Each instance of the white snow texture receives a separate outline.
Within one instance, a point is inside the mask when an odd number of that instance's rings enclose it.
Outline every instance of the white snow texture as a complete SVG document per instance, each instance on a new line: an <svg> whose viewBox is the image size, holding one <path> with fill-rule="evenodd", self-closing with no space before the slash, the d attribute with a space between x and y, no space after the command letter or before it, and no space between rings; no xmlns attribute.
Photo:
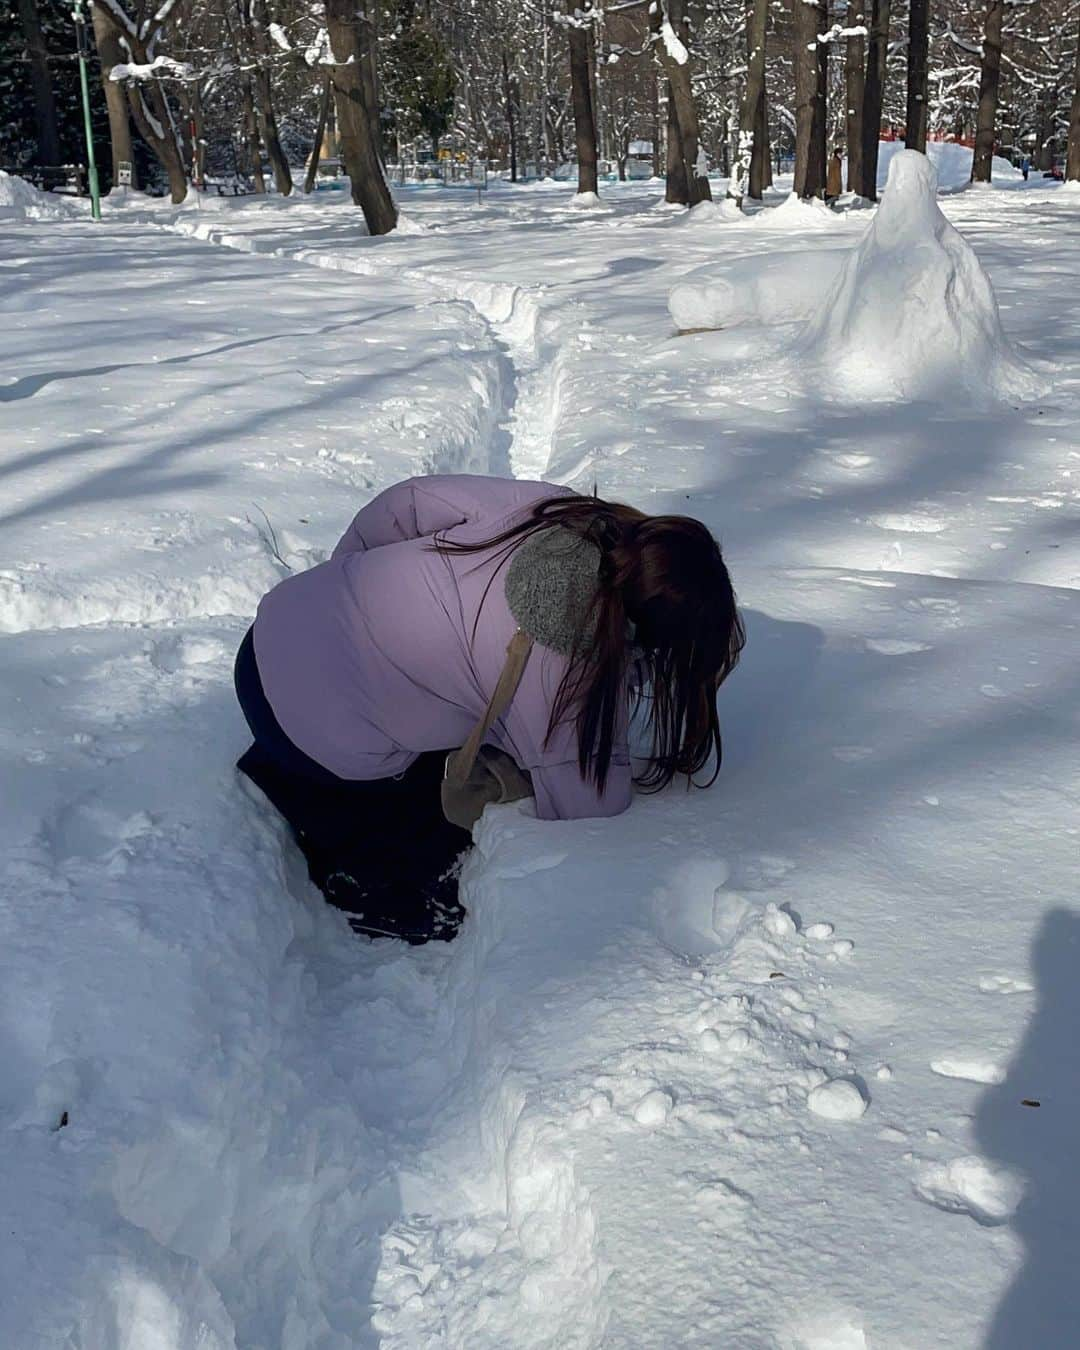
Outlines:
<svg viewBox="0 0 1080 1350"><path fill-rule="evenodd" d="M1078 980L1080 348L1078 194L1026 184L927 199L931 183L901 156L877 221L771 194L757 216L662 210L663 184L605 184L592 211L574 204L572 183L491 184L488 194L397 187L410 227L369 240L340 180L305 198L108 197L103 215L0 174L0 801L0 1350L1014 1350L1072 1346L1080 1316ZM233 767L250 740L230 682L234 653L265 590L324 559L356 510L392 481L431 471L541 477L655 513L693 514L721 538L750 636L738 668L718 693L724 765L710 790L641 794L614 820L537 821L526 803L485 813L461 878L468 919L455 942L419 948L358 939L312 885L284 823ZM911 350L917 334L959 379L959 348L996 391L1015 376L982 268L994 279L1008 336L1059 370L1052 401L982 406ZM668 293L701 284L721 331L673 335ZM934 403L899 397L908 368Z"/></svg>

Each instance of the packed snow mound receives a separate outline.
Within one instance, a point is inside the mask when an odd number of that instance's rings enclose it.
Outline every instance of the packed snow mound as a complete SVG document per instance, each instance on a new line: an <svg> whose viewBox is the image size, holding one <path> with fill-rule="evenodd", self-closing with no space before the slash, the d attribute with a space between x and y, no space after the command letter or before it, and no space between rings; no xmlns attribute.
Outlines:
<svg viewBox="0 0 1080 1350"><path fill-rule="evenodd" d="M743 259L736 273L718 277L712 266L692 272L670 292L668 304L674 322L681 331L726 328L743 323L779 324L807 321L817 309L823 295L835 281L848 255L847 249L818 249Z"/></svg>
<svg viewBox="0 0 1080 1350"><path fill-rule="evenodd" d="M73 214L71 204L53 195L42 192L20 177L0 170L0 219L61 219Z"/></svg>
<svg viewBox="0 0 1080 1350"><path fill-rule="evenodd" d="M780 229L798 232L814 229L836 229L838 222L837 214L821 199L815 197L802 199L793 191L776 207L759 212L753 219L757 227L767 229Z"/></svg>
<svg viewBox="0 0 1080 1350"><path fill-rule="evenodd" d="M680 223L688 225L705 225L718 222L727 223L745 224L747 219L736 203L726 198L718 200L704 200L696 204L680 217Z"/></svg>
<svg viewBox="0 0 1080 1350"><path fill-rule="evenodd" d="M938 185L947 190L962 188L970 182L974 149L952 142L927 142L926 155L937 174ZM878 180L879 188L886 184L892 163L897 156L908 153L902 141L883 142L879 145ZM1007 160L995 155L992 161L992 178L994 182L1023 182L1022 172Z"/></svg>
<svg viewBox="0 0 1080 1350"><path fill-rule="evenodd" d="M1003 331L991 282L970 246L945 218L936 201L937 177L930 160L916 151L902 151L893 157L883 201L861 242L849 255L804 335L805 354L819 367L822 389L836 397L857 400L953 399L965 395L976 400L1031 396L1041 389L1041 379L1010 348Z"/></svg>

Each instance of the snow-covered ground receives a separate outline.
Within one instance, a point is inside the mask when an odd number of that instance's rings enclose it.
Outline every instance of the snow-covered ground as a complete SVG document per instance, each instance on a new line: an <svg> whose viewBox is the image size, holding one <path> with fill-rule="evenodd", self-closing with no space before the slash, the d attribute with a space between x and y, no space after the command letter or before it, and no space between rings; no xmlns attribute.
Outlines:
<svg viewBox="0 0 1080 1350"><path fill-rule="evenodd" d="M849 403L833 395L782 312L757 313L721 331L677 335L667 297L685 275L732 283L857 245L871 217L777 203L748 220L664 211L653 184L605 189L598 209L573 208L565 184L472 195L433 188L403 191L408 231L370 241L338 189L307 200L108 205L104 224L0 191L0 622L5 690L0 936L0 1344L7 1350L351 1350L714 1347L737 1350L1069 1346L1079 1314L1080 1190L1072 1157L1080 1100L1077 713L1080 455L1080 196L1038 185L948 195L941 204L992 279L1006 338L1046 386L1038 398ZM286 570L316 562L371 493L407 473L458 468L552 478L657 511L692 511L719 533L747 614L750 644L720 699L726 764L712 791L641 799L616 821L545 824L514 807L487 815L463 882L470 918L455 944L418 949L359 941L311 889L281 826L231 769L245 739L229 686L231 657L261 593Z"/></svg>

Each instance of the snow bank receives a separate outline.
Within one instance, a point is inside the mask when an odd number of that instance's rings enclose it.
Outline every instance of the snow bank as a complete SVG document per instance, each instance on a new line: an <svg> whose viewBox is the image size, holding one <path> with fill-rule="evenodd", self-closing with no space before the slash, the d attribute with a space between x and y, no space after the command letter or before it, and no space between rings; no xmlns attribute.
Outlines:
<svg viewBox="0 0 1080 1350"><path fill-rule="evenodd" d="M600 208L602 205L599 195L593 191L577 192L571 199L569 205L572 207L580 209L591 209Z"/></svg>
<svg viewBox="0 0 1080 1350"><path fill-rule="evenodd" d="M936 202L937 178L929 159L915 151L902 151L892 157L884 200L859 246L852 252L804 336L804 354L820 369L820 385L834 396L853 399L886 400L933 398L954 399L958 393L977 399L1031 396L1041 387L1037 375L1008 347L990 281L970 246L945 218Z"/></svg>
<svg viewBox="0 0 1080 1350"><path fill-rule="evenodd" d="M0 170L0 219L62 219L74 213L70 202L51 194L42 192L26 181L19 177Z"/></svg>
<svg viewBox="0 0 1080 1350"><path fill-rule="evenodd" d="M747 218L734 202L725 197L718 200L706 200L699 202L679 217L680 223L687 225L705 225L717 222L737 224L746 224Z"/></svg>
<svg viewBox="0 0 1080 1350"><path fill-rule="evenodd" d="M779 206L759 212L753 219L758 228L769 229L779 229L801 232L807 230L835 229L837 225L837 215L819 198L802 199L793 191Z"/></svg>
<svg viewBox="0 0 1080 1350"><path fill-rule="evenodd" d="M787 323L808 320L820 304L822 296L835 281L848 255L847 249L819 249L742 259L737 272L718 278L712 266L689 274L670 294L668 304L674 322L680 330L727 328L747 321L768 324Z"/></svg>
<svg viewBox="0 0 1080 1350"><path fill-rule="evenodd" d="M936 171L939 188L953 190L963 187L970 182L974 151L969 147L951 142L928 142L926 155ZM879 145L879 154L877 184L879 189L885 187L892 164L897 156L906 153L903 141L882 141ZM992 162L993 179L997 181L1023 181L1022 173L1007 160L995 155Z"/></svg>
<svg viewBox="0 0 1080 1350"><path fill-rule="evenodd" d="M951 142L928 142L926 153L937 174L938 183L942 188L952 190L963 187L970 182L973 158L973 149ZM880 142L878 172L878 188L886 184L892 164L897 157L907 153L902 141ZM994 156L992 162L992 177L995 182L1023 182L1022 172L1004 158Z"/></svg>

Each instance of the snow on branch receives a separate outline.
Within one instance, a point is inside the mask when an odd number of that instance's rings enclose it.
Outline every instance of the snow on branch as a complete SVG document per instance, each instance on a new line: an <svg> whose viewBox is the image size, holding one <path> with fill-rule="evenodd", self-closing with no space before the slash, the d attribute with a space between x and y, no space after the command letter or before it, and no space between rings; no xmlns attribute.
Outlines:
<svg viewBox="0 0 1080 1350"><path fill-rule="evenodd" d="M147 106L141 90L139 92L139 99L142 113L151 129L159 141L165 141L165 131L161 124Z"/></svg>
<svg viewBox="0 0 1080 1350"><path fill-rule="evenodd" d="M276 45L284 52L290 53L294 50L286 34L280 24L272 21L268 26L269 35Z"/></svg>
<svg viewBox="0 0 1080 1350"><path fill-rule="evenodd" d="M180 62L168 57L159 55L150 62L145 64L133 63L120 63L113 66L108 74L111 82L130 80L140 81L153 78L160 72L165 72L179 79L190 79L193 75L193 68L189 63Z"/></svg>
<svg viewBox="0 0 1080 1350"><path fill-rule="evenodd" d="M143 21L138 33L139 37L144 40L149 38L152 46L161 30L166 24L179 0L163 0L157 10Z"/></svg>
<svg viewBox="0 0 1080 1350"><path fill-rule="evenodd" d="M669 20L665 17L660 28L660 36L669 57L680 66L686 64L689 59L688 50L676 34Z"/></svg>
<svg viewBox="0 0 1080 1350"><path fill-rule="evenodd" d="M557 11L551 12L550 19L555 25L568 29L572 28L589 30L593 27L601 16L600 11L591 7L585 11L575 8L573 14Z"/></svg>
<svg viewBox="0 0 1080 1350"><path fill-rule="evenodd" d="M845 27L839 24L834 24L826 34L818 34L818 43L828 45L837 40L855 37L869 38L869 29L864 25L858 25L850 27Z"/></svg>

